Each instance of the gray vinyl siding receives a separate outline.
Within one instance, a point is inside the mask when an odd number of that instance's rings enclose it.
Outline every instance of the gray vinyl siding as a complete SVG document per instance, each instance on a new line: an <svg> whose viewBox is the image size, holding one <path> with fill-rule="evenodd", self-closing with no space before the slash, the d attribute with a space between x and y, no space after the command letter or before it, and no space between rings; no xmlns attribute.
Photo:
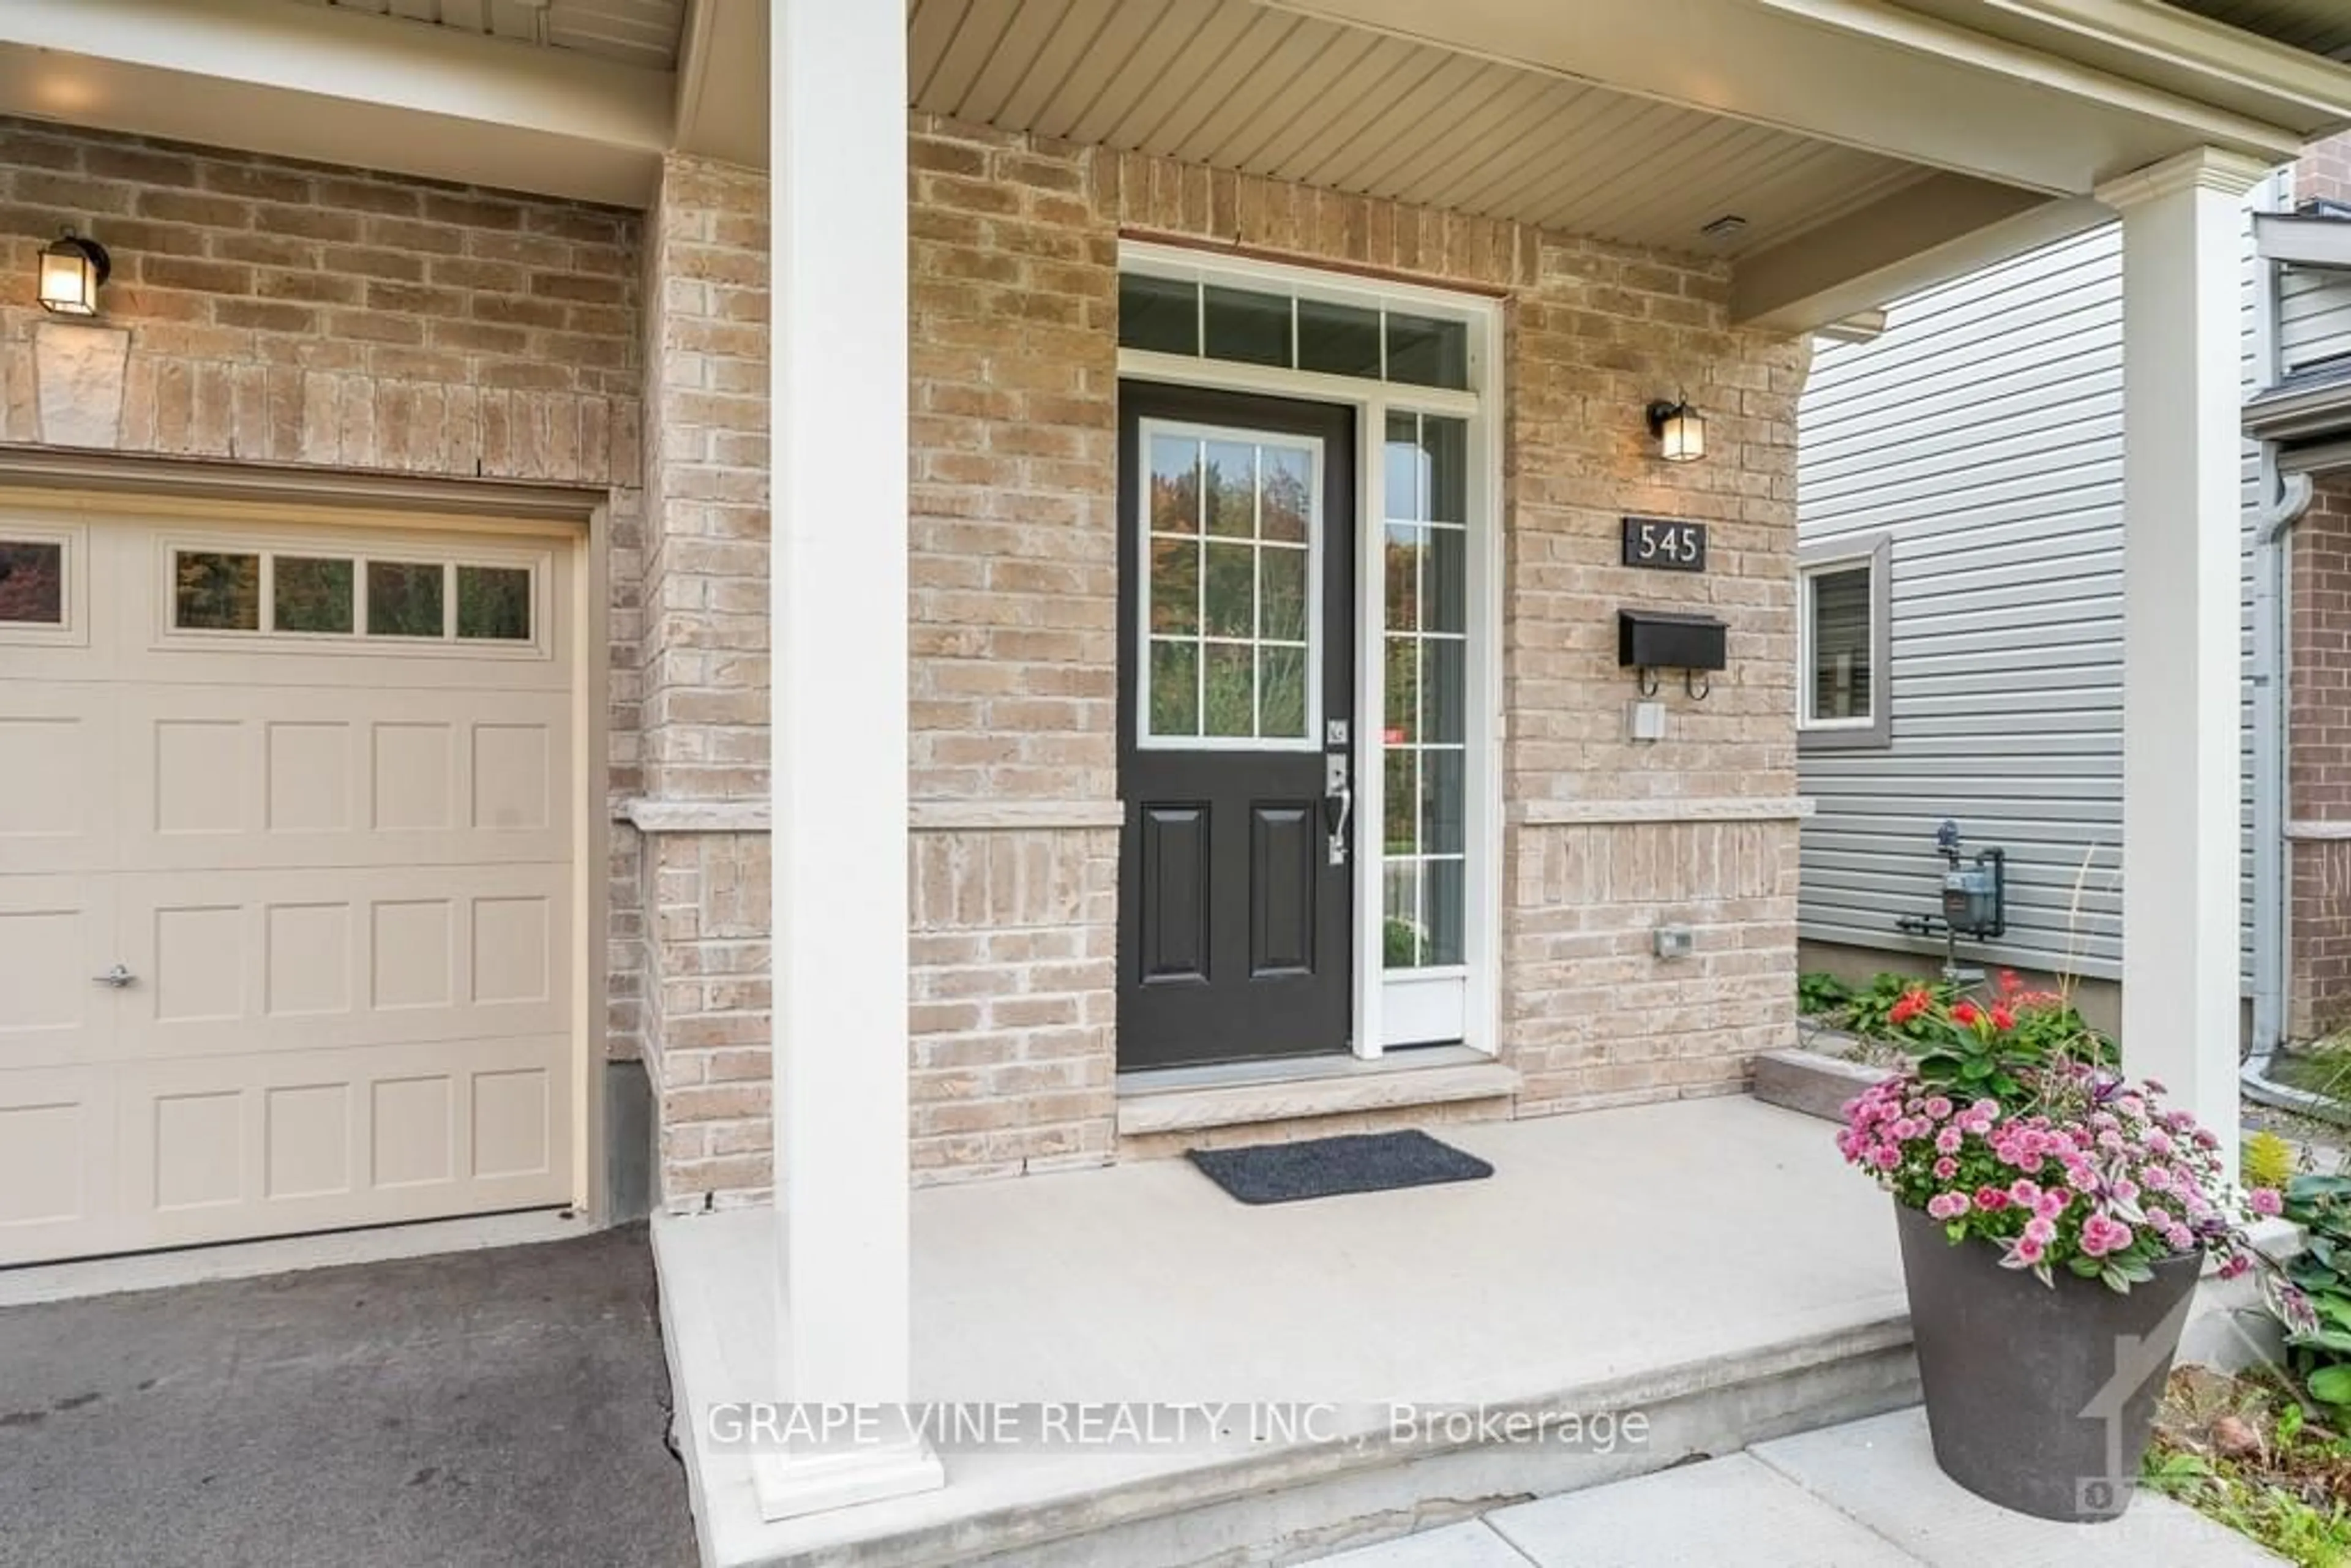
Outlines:
<svg viewBox="0 0 2351 1568"><path fill-rule="evenodd" d="M1891 535L1891 745L1881 750L1802 752L1799 788L1816 806L1802 830L1800 930L1805 938L1935 956L1941 944L1896 933L1896 915L1934 913L1942 862L1933 851L1936 825L1955 819L1969 846L2008 852L2009 935L2001 943L1962 946L1967 959L2106 977L2119 976L2122 728L2122 347L2119 230L2111 225L1896 304L1888 331L1870 344L1821 343L1800 413L1799 538L1803 548Z"/></svg>
<svg viewBox="0 0 2351 1568"><path fill-rule="evenodd" d="M2280 277L2280 353L2285 373L2310 369L2328 361L2351 356L2351 279L2325 272L2288 270Z"/></svg>

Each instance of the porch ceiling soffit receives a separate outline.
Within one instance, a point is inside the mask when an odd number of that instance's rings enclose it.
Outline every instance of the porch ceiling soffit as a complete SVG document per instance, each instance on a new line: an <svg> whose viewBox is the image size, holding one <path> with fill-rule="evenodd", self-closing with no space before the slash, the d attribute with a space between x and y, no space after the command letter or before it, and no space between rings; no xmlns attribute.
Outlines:
<svg viewBox="0 0 2351 1568"><path fill-rule="evenodd" d="M2137 0L1969 0L1952 15L2003 20L2020 39L1943 19L1944 0L1697 0L1665 8L1639 0L1582 0L1572 7L1523 0L1453 0L1437 8L1412 0L1265 0L1273 7L1450 50L1895 161L1913 174L1792 221L1796 234L1765 232L1734 256L1734 314L1741 320L1793 331L1818 327L2105 220L2092 195L2103 183L2201 146L2274 163L2291 160L2308 133L2351 120L2351 68L2279 43Z"/></svg>
<svg viewBox="0 0 2351 1568"><path fill-rule="evenodd" d="M643 204L675 125L676 74L619 62L579 49L536 47L351 9L277 0L11 0L0 8L0 112L270 154L626 205Z"/></svg>
<svg viewBox="0 0 2351 1568"><path fill-rule="evenodd" d="M302 0L305 4L331 5L504 40L560 49L572 49L623 63L666 70L676 66L684 0Z"/></svg>
<svg viewBox="0 0 2351 1568"><path fill-rule="evenodd" d="M2312 131L2351 120L2351 69L2229 27L2211 27L2215 38L2236 44L2227 66L2169 57L2129 76L2083 63L2078 55L2119 54L2085 39L2071 49L2022 44L1928 14L1946 0L1687 0L1668 8L1645 0L1583 0L1566 7L1534 0L1453 0L1437 8L1417 0L1269 0L1269 4L1601 83L1625 91L2053 195L2090 194L2101 182L2204 145L2285 162ZM2220 102L2257 67L2291 83L2262 96L2280 119L2239 112ZM2005 15L2022 0L1970 0L1954 15ZM2153 85L2158 75L2199 86L2196 94ZM2162 11L2130 1L2116 11Z"/></svg>
<svg viewBox="0 0 2351 1568"><path fill-rule="evenodd" d="M914 108L952 119L1417 204L1534 224L1564 233L1727 258L1770 245L1920 178L1928 172L1896 157L1624 91L1599 82L1246 0L912 0L908 78ZM1738 235L1712 239L1700 232L1714 219L1734 214L1746 222Z"/></svg>

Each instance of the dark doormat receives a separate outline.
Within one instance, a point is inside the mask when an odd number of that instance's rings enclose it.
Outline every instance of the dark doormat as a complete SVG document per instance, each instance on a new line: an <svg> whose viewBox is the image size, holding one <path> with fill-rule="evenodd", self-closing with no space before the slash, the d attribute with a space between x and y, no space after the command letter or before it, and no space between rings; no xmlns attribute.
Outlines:
<svg viewBox="0 0 2351 1568"><path fill-rule="evenodd" d="M1341 1135L1300 1142L1218 1150L1191 1149L1186 1157L1231 1196L1245 1204L1258 1205L1487 1178L1494 1173L1490 1164L1416 1130L1381 1134Z"/></svg>

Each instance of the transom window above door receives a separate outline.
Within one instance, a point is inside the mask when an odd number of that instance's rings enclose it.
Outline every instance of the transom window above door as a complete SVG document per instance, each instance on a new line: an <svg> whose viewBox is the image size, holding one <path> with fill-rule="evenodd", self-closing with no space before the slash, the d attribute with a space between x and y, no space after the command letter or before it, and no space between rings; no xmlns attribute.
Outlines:
<svg viewBox="0 0 2351 1568"><path fill-rule="evenodd" d="M1140 705L1138 739L1144 746L1293 747L1317 747L1320 612L1316 592L1322 452L1319 440L1144 421L1141 433L1145 457L1142 502L1146 566L1142 620L1146 643L1146 700Z"/></svg>
<svg viewBox="0 0 2351 1568"><path fill-rule="evenodd" d="M1119 344L1126 349L1455 391L1471 386L1470 332L1466 321L1399 310L1369 301L1319 298L1309 294L1268 291L1147 272L1125 271L1120 276Z"/></svg>

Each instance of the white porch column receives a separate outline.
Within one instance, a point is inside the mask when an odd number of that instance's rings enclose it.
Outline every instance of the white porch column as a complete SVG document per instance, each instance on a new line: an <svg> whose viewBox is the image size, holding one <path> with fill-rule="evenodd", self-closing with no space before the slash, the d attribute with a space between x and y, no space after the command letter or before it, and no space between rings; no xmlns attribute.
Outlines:
<svg viewBox="0 0 2351 1568"><path fill-rule="evenodd" d="M907 392L906 66L904 7L864 0L785 0L772 10L769 85L773 289L771 352L774 1098L781 1386L793 1402L875 1405L907 1399L910 1354L907 1032ZM762 1508L771 1519L942 1485L940 1465L920 1440L902 1432L897 1441L763 1460L758 1474Z"/></svg>
<svg viewBox="0 0 2351 1568"><path fill-rule="evenodd" d="M2165 1082L2176 1100L2223 1139L2233 1173L2238 1136L2240 809L2241 289L2242 199L2267 167L2236 155L2203 149L2117 179L2096 193L2123 214L2125 392L2124 989L2121 1038L2128 1071Z"/></svg>

